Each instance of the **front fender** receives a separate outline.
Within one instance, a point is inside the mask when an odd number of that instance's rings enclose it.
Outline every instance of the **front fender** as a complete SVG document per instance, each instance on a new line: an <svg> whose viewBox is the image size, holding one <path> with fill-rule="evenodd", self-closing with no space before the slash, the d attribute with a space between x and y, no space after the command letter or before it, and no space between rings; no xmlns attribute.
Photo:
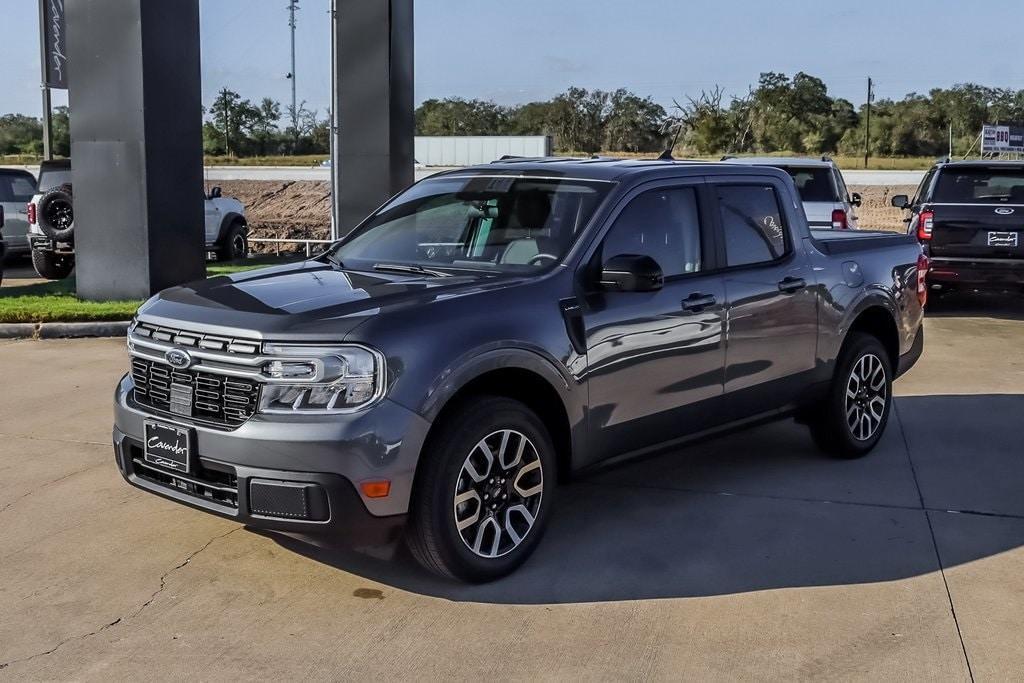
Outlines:
<svg viewBox="0 0 1024 683"><path fill-rule="evenodd" d="M247 222L244 216L236 212L229 212L224 215L221 221L216 242L220 243L225 238L228 230L233 223L237 220L242 220L243 225L247 227Z"/></svg>

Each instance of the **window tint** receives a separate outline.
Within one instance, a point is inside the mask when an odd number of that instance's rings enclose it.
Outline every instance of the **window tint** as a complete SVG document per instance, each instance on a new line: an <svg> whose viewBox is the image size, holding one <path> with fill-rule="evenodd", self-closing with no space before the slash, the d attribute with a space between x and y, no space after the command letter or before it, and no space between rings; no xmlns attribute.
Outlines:
<svg viewBox="0 0 1024 683"><path fill-rule="evenodd" d="M693 188L674 188L646 192L634 198L620 214L604 240L602 247L603 259L625 254L650 256L660 265L666 277L696 272L701 269L700 221L696 192Z"/></svg>
<svg viewBox="0 0 1024 683"><path fill-rule="evenodd" d="M1024 203L1024 168L995 168L975 167L960 168L946 167L939 175L934 194L933 201L944 203L1007 203L1020 204Z"/></svg>
<svg viewBox="0 0 1024 683"><path fill-rule="evenodd" d="M733 266L771 261L783 256L786 251L786 237L778 201L773 187L765 185L730 185L717 187L728 265Z"/></svg>
<svg viewBox="0 0 1024 683"><path fill-rule="evenodd" d="M831 203L837 201L831 169L827 167L782 167L792 178L803 202L824 202Z"/></svg>
<svg viewBox="0 0 1024 683"><path fill-rule="evenodd" d="M930 186L936 171L934 167L927 172L917 190L912 201L912 205L916 205L927 200L926 194Z"/></svg>
<svg viewBox="0 0 1024 683"><path fill-rule="evenodd" d="M30 201L35 191L35 183L34 179L27 175L20 173L0 173L0 202L16 202L21 203Z"/></svg>

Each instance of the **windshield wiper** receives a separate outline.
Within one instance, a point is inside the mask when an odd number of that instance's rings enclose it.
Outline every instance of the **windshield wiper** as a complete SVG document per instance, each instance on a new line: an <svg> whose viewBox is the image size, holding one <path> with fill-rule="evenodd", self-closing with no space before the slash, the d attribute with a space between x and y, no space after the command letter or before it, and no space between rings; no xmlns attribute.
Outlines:
<svg viewBox="0 0 1024 683"><path fill-rule="evenodd" d="M344 264L331 252L329 252L324 255L327 261L331 264L340 269L344 269Z"/></svg>
<svg viewBox="0 0 1024 683"><path fill-rule="evenodd" d="M425 268L421 266L408 264L400 264L378 263L373 266L374 271L385 271L405 273L409 273L434 277L449 277L450 273Z"/></svg>

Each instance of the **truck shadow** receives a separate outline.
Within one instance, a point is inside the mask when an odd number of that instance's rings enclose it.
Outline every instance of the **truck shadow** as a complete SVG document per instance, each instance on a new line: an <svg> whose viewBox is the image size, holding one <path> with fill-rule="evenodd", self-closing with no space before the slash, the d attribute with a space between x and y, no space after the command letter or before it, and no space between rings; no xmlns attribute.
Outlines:
<svg viewBox="0 0 1024 683"><path fill-rule="evenodd" d="M1024 412L1023 395L905 397L897 399L897 409L878 448L866 458L854 461L833 460L818 452L802 427L786 421L731 435L597 473L561 488L549 531L533 557L511 576L485 585L465 585L436 578L419 568L402 548L391 560L376 559L339 542L266 533L282 546L317 561L397 589L451 600L504 604L542 604L710 596L783 588L856 584L904 579L937 571L939 556L946 568L1024 546L1024 468L1014 416Z"/></svg>
<svg viewBox="0 0 1024 683"><path fill-rule="evenodd" d="M983 316L996 319L1011 320L1024 320L1024 298L1021 294L985 292L976 293L954 292L940 296L930 292L925 314L932 318L959 317L976 317Z"/></svg>

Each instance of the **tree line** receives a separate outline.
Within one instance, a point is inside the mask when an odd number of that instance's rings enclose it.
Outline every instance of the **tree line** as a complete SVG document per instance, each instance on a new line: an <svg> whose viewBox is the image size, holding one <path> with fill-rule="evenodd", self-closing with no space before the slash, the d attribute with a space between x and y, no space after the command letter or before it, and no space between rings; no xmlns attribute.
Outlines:
<svg viewBox="0 0 1024 683"><path fill-rule="evenodd" d="M867 138L867 107L830 95L823 80L802 72L792 76L768 71L744 95L728 96L720 86L675 100L667 107L624 89L608 91L572 87L550 99L509 106L477 99L450 98L425 100L414 112L417 135L552 135L556 151L563 153L626 152L658 152L673 144L676 155L705 155L786 152L801 154L863 155ZM955 154L977 153L976 139L984 123L1024 123L1024 90L990 87L969 83L931 90L926 94L910 93L901 100L883 99L871 103L870 155L875 157L936 156L947 153L951 131ZM224 87L204 111L203 142L205 154L240 156L329 154L331 118L301 104L293 110L268 97L255 103ZM42 126L38 118L15 114L0 116L0 154L41 154ZM59 106L54 113L54 151L61 156L69 155L68 108Z"/></svg>
<svg viewBox="0 0 1024 683"><path fill-rule="evenodd" d="M831 97L823 80L802 72L792 76L768 71L742 96L728 96L720 86L675 101L667 108L623 89L612 92L571 88L550 100L505 107L486 101L455 98L426 100L416 111L416 131L421 135L552 134L556 151L565 153L624 152L657 152L673 144L676 154L712 155L787 152L802 154L863 155L867 138L867 104L857 106L843 98ZM1024 90L987 87L975 84L959 84L952 87L931 89L928 94L910 93L901 100L883 99L871 103L870 156L937 156L948 152L951 127L955 154L969 153L985 123L1024 123Z"/></svg>

